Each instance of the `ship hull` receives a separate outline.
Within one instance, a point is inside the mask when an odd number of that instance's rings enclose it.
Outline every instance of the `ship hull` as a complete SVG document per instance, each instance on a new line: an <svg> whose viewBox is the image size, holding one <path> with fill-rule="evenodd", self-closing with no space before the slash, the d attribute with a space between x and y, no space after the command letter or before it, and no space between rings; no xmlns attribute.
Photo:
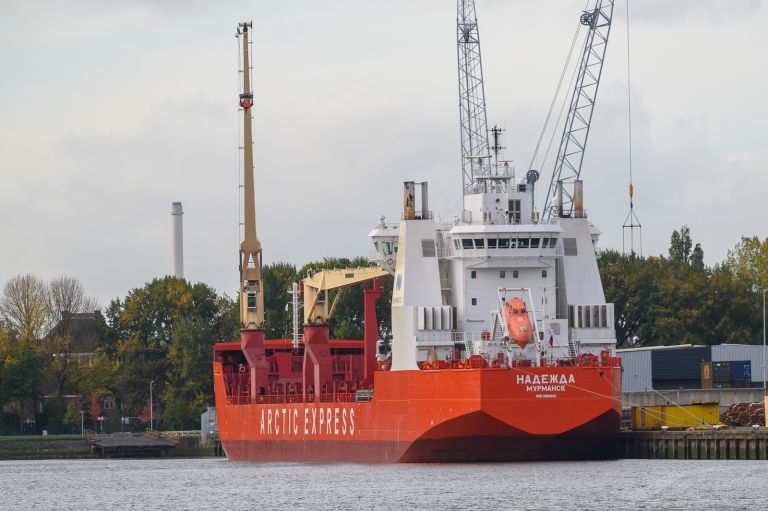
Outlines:
<svg viewBox="0 0 768 511"><path fill-rule="evenodd" d="M292 403L290 396L277 402L244 402L231 399L226 394L220 364L214 363L219 434L225 451L231 460L387 463L402 462L464 462L603 459L616 458L615 440L620 424L620 367L567 367L376 372L374 398L367 402L345 401L338 396L333 402Z"/></svg>

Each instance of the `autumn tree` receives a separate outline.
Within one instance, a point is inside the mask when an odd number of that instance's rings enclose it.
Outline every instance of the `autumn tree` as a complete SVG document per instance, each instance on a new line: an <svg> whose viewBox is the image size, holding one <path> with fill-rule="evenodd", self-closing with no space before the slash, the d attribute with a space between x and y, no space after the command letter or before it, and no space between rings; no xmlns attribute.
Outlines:
<svg viewBox="0 0 768 511"><path fill-rule="evenodd" d="M39 339L44 335L49 315L46 284L32 273L13 277L6 282L0 297L0 314L18 333L21 338L33 340Z"/></svg>
<svg viewBox="0 0 768 511"><path fill-rule="evenodd" d="M768 237L762 240L756 236L751 237L742 237L738 244L729 252L726 258L725 265L750 287L754 290L764 289L768 288Z"/></svg>

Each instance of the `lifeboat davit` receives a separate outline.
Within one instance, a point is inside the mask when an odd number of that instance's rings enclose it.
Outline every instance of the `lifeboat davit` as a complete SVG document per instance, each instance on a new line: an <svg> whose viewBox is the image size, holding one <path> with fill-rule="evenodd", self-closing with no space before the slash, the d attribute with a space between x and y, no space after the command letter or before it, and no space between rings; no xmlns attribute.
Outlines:
<svg viewBox="0 0 768 511"><path fill-rule="evenodd" d="M533 330L524 301L519 298L512 298L505 303L504 310L505 319L509 336L521 349L525 349L528 343L532 340Z"/></svg>

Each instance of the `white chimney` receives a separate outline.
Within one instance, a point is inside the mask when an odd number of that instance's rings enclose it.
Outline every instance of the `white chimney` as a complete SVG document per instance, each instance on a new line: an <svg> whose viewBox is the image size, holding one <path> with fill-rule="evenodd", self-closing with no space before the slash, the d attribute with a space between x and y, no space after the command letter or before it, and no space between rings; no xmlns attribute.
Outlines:
<svg viewBox="0 0 768 511"><path fill-rule="evenodd" d="M171 214L173 219L173 274L175 277L182 278L184 277L183 259L183 217L182 202L173 202Z"/></svg>

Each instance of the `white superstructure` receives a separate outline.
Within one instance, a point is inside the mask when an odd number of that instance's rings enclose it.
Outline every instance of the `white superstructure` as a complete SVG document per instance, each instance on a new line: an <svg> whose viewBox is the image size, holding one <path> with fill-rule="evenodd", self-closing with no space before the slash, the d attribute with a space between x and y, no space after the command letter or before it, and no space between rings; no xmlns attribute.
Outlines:
<svg viewBox="0 0 768 511"><path fill-rule="evenodd" d="M375 246L374 260L394 276L392 307L393 337L393 370L417 368L416 363L436 356L441 359L454 357L459 349L464 358L475 353L494 360L503 344L508 359L566 358L616 348L613 305L605 302L594 247L600 232L588 221L584 210L580 180L573 195L579 198L570 217L553 214L550 222L542 223L533 208L533 190L524 180L516 180L502 168L486 183L481 182L477 193L465 195L463 216L450 225L436 225L427 209L426 184L422 185L422 209L415 209L415 183L405 183L405 204L402 222L397 226L382 222L368 234ZM531 343L523 350L503 340L500 326L500 288L519 291L518 295L526 304L539 343Z"/></svg>

